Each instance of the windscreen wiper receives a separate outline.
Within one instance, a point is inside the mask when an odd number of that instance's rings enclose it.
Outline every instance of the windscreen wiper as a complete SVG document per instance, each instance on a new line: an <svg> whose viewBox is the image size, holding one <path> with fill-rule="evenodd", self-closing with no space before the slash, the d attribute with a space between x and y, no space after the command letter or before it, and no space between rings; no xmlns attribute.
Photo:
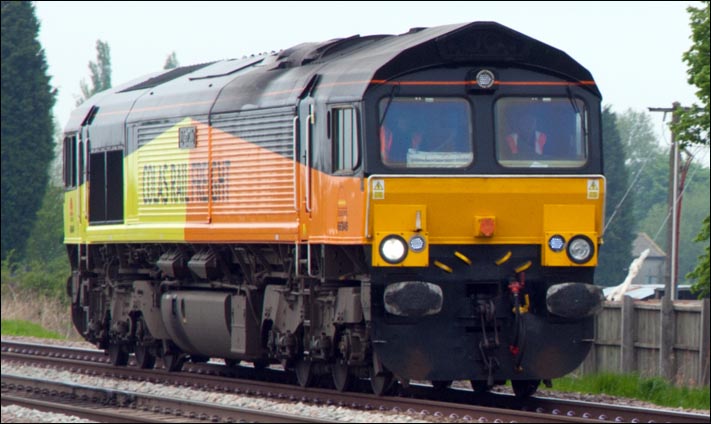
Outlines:
<svg viewBox="0 0 711 424"><path fill-rule="evenodd" d="M581 121L583 129L583 134L587 137L588 133L587 128L587 124L585 118L579 108L573 96L570 86L566 86L566 90L568 95L568 98L572 107L576 114L580 116Z"/></svg>
<svg viewBox="0 0 711 424"><path fill-rule="evenodd" d="M389 96L388 101L383 112L383 114L379 121L378 127L382 126L390 106L394 98L396 93L399 93L400 84L395 84L397 85L394 85L391 91Z"/></svg>

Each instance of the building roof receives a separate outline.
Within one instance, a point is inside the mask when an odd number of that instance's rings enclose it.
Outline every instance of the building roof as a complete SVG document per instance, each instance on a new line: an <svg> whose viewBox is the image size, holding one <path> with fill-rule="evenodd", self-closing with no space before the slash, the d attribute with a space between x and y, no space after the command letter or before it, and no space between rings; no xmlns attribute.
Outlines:
<svg viewBox="0 0 711 424"><path fill-rule="evenodd" d="M632 252L634 257L640 256L643 251L648 248L651 249L647 259L654 258L665 258L666 254L646 233L640 232L637 236L633 243L633 250Z"/></svg>

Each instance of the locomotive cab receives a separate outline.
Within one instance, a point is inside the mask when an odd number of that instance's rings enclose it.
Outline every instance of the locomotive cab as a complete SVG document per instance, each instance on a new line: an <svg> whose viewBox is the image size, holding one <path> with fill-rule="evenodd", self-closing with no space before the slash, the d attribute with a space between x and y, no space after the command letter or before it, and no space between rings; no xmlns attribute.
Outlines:
<svg viewBox="0 0 711 424"><path fill-rule="evenodd" d="M602 306L602 292L592 284L602 230L605 180L602 173L599 94L590 77L574 79L541 67L514 63L506 37L492 28L490 35L507 47L471 61L442 68L390 71L397 76L372 85L366 96L367 120L366 172L368 183L366 230L371 242L367 255L373 270L370 284L374 350L385 366L397 374L436 382L467 378L482 388L510 378L521 392L529 391L536 381L562 376L576 368L586 356L593 338L593 316ZM467 36L437 39L436 45L443 57ZM530 53L535 48L522 48L520 54Z"/></svg>

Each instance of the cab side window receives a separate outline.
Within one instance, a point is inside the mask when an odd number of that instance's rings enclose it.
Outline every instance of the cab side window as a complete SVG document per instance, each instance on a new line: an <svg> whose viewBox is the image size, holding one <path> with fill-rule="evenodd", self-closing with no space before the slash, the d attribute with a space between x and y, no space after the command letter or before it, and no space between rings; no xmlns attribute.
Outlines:
<svg viewBox="0 0 711 424"><path fill-rule="evenodd" d="M330 132L333 145L333 158L332 160L334 173L351 173L358 167L360 156L358 138L358 129L356 108L348 107L338 107L331 110L331 119Z"/></svg>

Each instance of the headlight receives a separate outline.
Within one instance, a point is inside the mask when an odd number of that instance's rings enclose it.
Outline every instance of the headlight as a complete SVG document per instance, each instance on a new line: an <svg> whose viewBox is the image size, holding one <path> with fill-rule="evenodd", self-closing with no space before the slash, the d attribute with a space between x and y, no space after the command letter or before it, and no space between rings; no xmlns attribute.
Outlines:
<svg viewBox="0 0 711 424"><path fill-rule="evenodd" d="M568 244L567 251L568 256L574 263L581 264L589 261L592 257L594 253L594 246L592 242L588 237L582 235L578 235L573 237Z"/></svg>
<svg viewBox="0 0 711 424"><path fill-rule="evenodd" d="M418 253L424 250L425 248L426 243L424 238L423 237L419 235L414 235L416 236L411 237L409 241L409 245L411 250L414 252Z"/></svg>
<svg viewBox="0 0 711 424"><path fill-rule="evenodd" d="M565 245L565 239L560 235L552 235L548 241L548 245L551 250L555 252L559 252L562 251Z"/></svg>
<svg viewBox="0 0 711 424"><path fill-rule="evenodd" d="M387 262L391 264L396 264L402 262L405 258L407 254L407 244L402 237L395 235L389 235L381 241L379 249L381 257Z"/></svg>

